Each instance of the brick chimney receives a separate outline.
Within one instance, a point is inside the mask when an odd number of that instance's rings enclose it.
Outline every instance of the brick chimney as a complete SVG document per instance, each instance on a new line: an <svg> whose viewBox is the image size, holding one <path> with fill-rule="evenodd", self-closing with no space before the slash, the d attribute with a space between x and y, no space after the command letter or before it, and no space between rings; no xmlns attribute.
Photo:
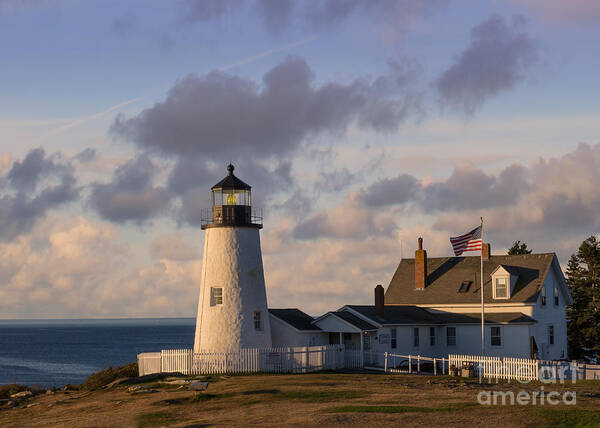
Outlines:
<svg viewBox="0 0 600 428"><path fill-rule="evenodd" d="M375 303L375 311L376 315L382 318L386 318L384 316L384 288L380 284L375 287L374 291Z"/></svg>
<svg viewBox="0 0 600 428"><path fill-rule="evenodd" d="M482 259L485 260L489 260L491 256L491 244L489 243L484 243L482 247Z"/></svg>
<svg viewBox="0 0 600 428"><path fill-rule="evenodd" d="M415 256L414 260L415 266L415 289L422 290L426 287L427 283L427 254L423 247L423 240L420 236L418 239L418 248L415 252Z"/></svg>

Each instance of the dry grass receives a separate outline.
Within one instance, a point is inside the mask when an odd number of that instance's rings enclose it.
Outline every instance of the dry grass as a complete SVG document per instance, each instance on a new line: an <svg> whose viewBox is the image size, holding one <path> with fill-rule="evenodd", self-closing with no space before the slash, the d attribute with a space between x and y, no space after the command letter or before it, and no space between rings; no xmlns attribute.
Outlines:
<svg viewBox="0 0 600 428"><path fill-rule="evenodd" d="M476 380L466 382L452 378L358 373L317 373L299 375L260 375L213 377L206 392L166 389L159 383L150 385L159 392L132 395L126 391L127 385L119 386L109 390L97 390L90 393L75 392L36 396L30 402L34 407L0 411L0 426L13 427L29 426L38 427L52 426L75 427L109 426L122 427L168 426L172 427L229 426L361 426L440 426L461 427L480 426L483 420L487 426L511 427L530 426L600 426L600 384L589 382L579 382L575 385L546 385L545 390L577 390L577 406L481 406L476 403L477 393L482 390L540 390L540 384L521 385L517 384L479 385Z"/></svg>

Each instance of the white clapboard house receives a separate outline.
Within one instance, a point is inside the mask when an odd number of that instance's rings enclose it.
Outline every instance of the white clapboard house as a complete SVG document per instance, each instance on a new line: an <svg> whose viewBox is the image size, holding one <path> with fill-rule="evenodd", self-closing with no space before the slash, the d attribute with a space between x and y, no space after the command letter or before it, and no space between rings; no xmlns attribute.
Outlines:
<svg viewBox="0 0 600 428"><path fill-rule="evenodd" d="M348 305L314 318L297 309L269 309L273 346L305 346L343 343L347 349L440 357L450 354L464 354L479 355L481 351L480 256L428 258L425 250L419 247L413 259L402 259L385 292L381 285L375 287L375 305ZM566 307L572 300L555 253L516 255L490 255L490 244L484 244L483 255L486 355L555 360L567 358L567 340Z"/></svg>

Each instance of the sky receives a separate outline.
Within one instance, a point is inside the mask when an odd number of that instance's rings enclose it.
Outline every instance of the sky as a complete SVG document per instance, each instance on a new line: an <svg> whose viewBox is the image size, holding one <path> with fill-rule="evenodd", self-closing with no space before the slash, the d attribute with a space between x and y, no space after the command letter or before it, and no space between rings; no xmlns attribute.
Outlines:
<svg viewBox="0 0 600 428"><path fill-rule="evenodd" d="M200 210L210 206L210 187L226 175L226 164L233 162L237 176L253 186L253 204L265 212L261 240L269 307L297 307L314 316L347 304L371 304L376 284L387 286L401 258L413 257L420 236L430 257L451 256L450 236L463 234L484 220L484 240L491 242L493 254L502 254L518 239L537 252L555 252L563 266L585 238L598 233L600 205L600 55L600 3L593 0L491 0L485 1L431 0L202 0L152 1L0 0L0 318L195 317L201 272L204 233L200 228Z"/></svg>

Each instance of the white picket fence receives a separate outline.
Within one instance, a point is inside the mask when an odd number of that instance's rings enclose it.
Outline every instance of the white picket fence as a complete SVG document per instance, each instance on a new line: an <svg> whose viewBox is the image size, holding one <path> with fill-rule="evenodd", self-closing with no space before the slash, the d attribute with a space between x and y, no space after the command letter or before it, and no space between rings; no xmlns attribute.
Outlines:
<svg viewBox="0 0 600 428"><path fill-rule="evenodd" d="M194 374L213 374L236 373L265 372L288 373L300 373L323 370L333 370L342 369L348 366L354 368L360 367L360 361L344 352L344 345L330 345L324 346L285 348L245 348L233 353L204 352L194 353L192 349L161 350L160 355L160 372L179 372L187 375ZM159 372L149 369L149 361L153 362L155 367L156 353L138 354L138 362L140 369L140 375Z"/></svg>
<svg viewBox="0 0 600 428"><path fill-rule="evenodd" d="M344 349L344 368L351 369L358 369L363 367L363 357L360 350L352 349Z"/></svg>
<svg viewBox="0 0 600 428"><path fill-rule="evenodd" d="M449 354L448 358L450 367L455 366L459 371L465 363L472 363L474 367L476 376L492 379L521 380L520 381L538 380L539 376L539 360L520 358L482 356Z"/></svg>
<svg viewBox="0 0 600 428"><path fill-rule="evenodd" d="M418 355L405 355L389 353L385 352L384 355L384 371L392 373L420 373L424 371L430 372L434 375L439 375L447 374L449 365L448 362L450 360L443 358L429 357ZM426 368L432 370L423 370Z"/></svg>
<svg viewBox="0 0 600 428"><path fill-rule="evenodd" d="M564 362L557 362L518 358L450 354L447 358L430 357L418 355L407 355L345 349L344 345L330 345L326 346L283 348L246 348L234 353L201 352L194 354L192 349L164 350L160 352L138 354L139 375L163 372L179 372L187 375L198 374L248 373L253 372L302 373L323 370L358 369L363 368L381 370L387 373L421 373L426 372L436 375L448 374L452 365L460 371L465 363L473 363L474 375L494 380L498 379L527 381L545 378L552 375L556 379L596 379L600 377L600 366L595 366Z"/></svg>

